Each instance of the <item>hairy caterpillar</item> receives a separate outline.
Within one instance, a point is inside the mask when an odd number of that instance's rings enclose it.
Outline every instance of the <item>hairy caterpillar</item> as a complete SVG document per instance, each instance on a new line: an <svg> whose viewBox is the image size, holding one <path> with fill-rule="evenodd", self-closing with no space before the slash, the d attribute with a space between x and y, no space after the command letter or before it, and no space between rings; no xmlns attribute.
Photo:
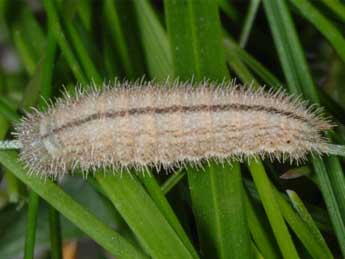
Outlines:
<svg viewBox="0 0 345 259"><path fill-rule="evenodd" d="M168 167L185 161L198 162L204 159L214 158L220 160L257 156L298 161L305 158L308 153L318 154L327 153L337 154L341 152L339 146L328 144L322 133L332 127L331 123L323 117L319 109L308 107L300 99L286 95L283 91L274 91L266 92L262 89L256 90L228 83L219 85L207 82L195 87L187 83L176 83L170 87L152 82L122 83L118 82L102 91L94 90L87 92L79 91L73 98L67 95L43 113L36 111L28 114L16 127L17 141L22 145L20 156L31 172L43 175L60 175L76 168L84 170L111 167L119 169L131 167L160 166Z"/></svg>

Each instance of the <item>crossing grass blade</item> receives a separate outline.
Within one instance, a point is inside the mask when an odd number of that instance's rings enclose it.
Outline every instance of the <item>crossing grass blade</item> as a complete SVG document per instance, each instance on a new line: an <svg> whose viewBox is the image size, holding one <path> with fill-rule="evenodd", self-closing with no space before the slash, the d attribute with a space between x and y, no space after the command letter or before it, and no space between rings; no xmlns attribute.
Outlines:
<svg viewBox="0 0 345 259"><path fill-rule="evenodd" d="M313 6L312 2L307 0L289 0L299 11L302 15L320 31L328 40L332 45L344 63L345 61L345 39L341 32L337 28L334 24L325 17L317 8Z"/></svg>
<svg viewBox="0 0 345 259"><path fill-rule="evenodd" d="M320 241L319 236L315 236L311 230L293 209L288 202L288 201L283 198L277 190L273 187L272 189L276 198L283 216L291 228L297 236L313 258L333 258L333 257L329 249L325 243Z"/></svg>
<svg viewBox="0 0 345 259"><path fill-rule="evenodd" d="M143 184L158 208L159 208L161 212L180 238L191 254L194 259L199 257L193 246L181 225L163 193L159 185L153 175L149 171L145 174L139 174L139 178Z"/></svg>
<svg viewBox="0 0 345 259"><path fill-rule="evenodd" d="M290 200L301 219L306 225L306 226L310 231L312 233L313 237L319 244L323 251L322 254L328 257L331 258L333 257L331 252L328 247L326 242L320 231L314 221L312 217L303 203L303 202L296 192L292 190L288 190L286 191Z"/></svg>
<svg viewBox="0 0 345 259"><path fill-rule="evenodd" d="M278 248L277 248L273 238L269 232L264 228L262 223L259 218L249 198L247 193L244 194L244 200L246 211L247 220L250 231L252 238L260 252L265 258L280 258L281 256Z"/></svg>
<svg viewBox="0 0 345 259"><path fill-rule="evenodd" d="M235 162L232 167L227 166L223 167L213 162L206 166L205 172L200 173L190 167L187 172L194 216L196 221L202 254L207 257L228 258L250 258L252 251L243 203L243 190L239 165ZM214 1L204 1L202 2L165 0L165 8L166 20L172 52L174 71L174 76L182 80L190 80L193 76L195 80L209 79L219 81L229 77L225 64L225 60L222 45L221 30L217 6Z"/></svg>
<svg viewBox="0 0 345 259"><path fill-rule="evenodd" d="M252 160L248 163L248 167L251 173L254 182L257 188L259 195L273 231L277 241L279 247L284 258L300 258L297 252L287 227L284 221L283 216L279 208L278 201L275 196L270 183L267 176L264 168L261 162Z"/></svg>
<svg viewBox="0 0 345 259"><path fill-rule="evenodd" d="M324 4L331 10L345 23L345 6L343 2L335 0L321 0L323 3Z"/></svg>
<svg viewBox="0 0 345 259"><path fill-rule="evenodd" d="M34 191L30 191L28 205L29 203L28 210L27 220L26 231L25 243L24 254L24 259L32 259L34 258L35 246L36 230L37 222L37 217L39 202L39 197Z"/></svg>
<svg viewBox="0 0 345 259"><path fill-rule="evenodd" d="M146 59L148 63L148 69L151 76L158 80L165 80L172 75L172 67L171 54L169 50L169 42L165 32L148 1L144 0L134 0L134 4L140 29L142 42L144 47Z"/></svg>
<svg viewBox="0 0 345 259"><path fill-rule="evenodd" d="M63 31L60 23L55 1L44 0L43 5L47 14L48 18L49 29L54 35L57 42L67 61L77 80L83 84L86 85L88 81L81 68L76 56L67 40L65 33Z"/></svg>
<svg viewBox="0 0 345 259"><path fill-rule="evenodd" d="M251 30L254 23L255 18L259 8L261 0L251 0L250 2L244 23L241 33L240 37L239 44L241 48L244 48L247 43L250 33Z"/></svg>
<svg viewBox="0 0 345 259"><path fill-rule="evenodd" d="M287 80L287 85L291 93L298 94L303 93L305 97L313 102L318 103L319 99L317 92L307 65L301 45L289 11L285 0L279 1L267 0L263 0L266 13L284 73ZM344 201L345 195L345 186L341 186L336 183L344 183L344 175L342 171L337 158L334 157L323 160L319 158L312 158L314 169L319 179L321 191L329 212L342 252L345 257L345 243L342 241L345 240L345 227L343 215L345 214L341 205ZM335 172L328 171L325 165L325 160L338 170L333 171Z"/></svg>
<svg viewBox="0 0 345 259"><path fill-rule="evenodd" d="M137 179L129 173L126 173L121 176L119 175L111 176L113 175L103 176L97 175L96 178L102 188L107 196L112 202L137 237L147 253L154 258L193 258L193 256L186 247L175 231L164 216Z"/></svg>
<svg viewBox="0 0 345 259"><path fill-rule="evenodd" d="M118 49L119 55L123 65L126 73L129 78L134 78L135 74L134 67L131 61L129 53L130 53L130 49L128 48L124 33L118 12L119 11L117 7L114 2L115 1L110 0L106 0L103 4L103 8L104 12L105 20L108 24L107 28L109 28L112 39Z"/></svg>
<svg viewBox="0 0 345 259"><path fill-rule="evenodd" d="M11 171L23 182L41 197L73 223L107 250L113 255L119 258L148 258L141 251L132 245L121 236L103 223L90 212L79 204L68 195L59 187L50 180L48 179L43 180L38 177L33 176L29 176L18 161L18 157L14 152L8 151L0 151L0 163Z"/></svg>

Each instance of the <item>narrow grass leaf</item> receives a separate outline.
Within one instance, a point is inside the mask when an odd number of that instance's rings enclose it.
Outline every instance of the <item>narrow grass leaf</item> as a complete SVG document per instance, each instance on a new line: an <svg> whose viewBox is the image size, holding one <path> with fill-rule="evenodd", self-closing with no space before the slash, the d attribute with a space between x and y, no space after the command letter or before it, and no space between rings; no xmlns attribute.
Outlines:
<svg viewBox="0 0 345 259"><path fill-rule="evenodd" d="M102 84L103 80L97 70L93 62L92 61L88 51L85 46L72 21L65 21L64 23L63 21L64 27L65 29L66 27L66 32L69 36L71 45L72 45L75 50L76 54L78 57L80 64L85 72L86 75L89 81L91 81L95 82L95 85L98 86Z"/></svg>
<svg viewBox="0 0 345 259"><path fill-rule="evenodd" d="M33 176L29 176L20 163L18 163L18 157L14 152L6 151L0 151L0 163L10 170L22 181L35 192L55 208L68 219L113 255L119 258L126 258L130 259L135 258L148 258L117 233L100 221L90 212L74 200L59 187L50 180L48 179L43 180Z"/></svg>
<svg viewBox="0 0 345 259"><path fill-rule="evenodd" d="M244 195L244 202L245 206L248 225L252 238L260 252L265 258L272 258L272 259L282 257L278 249L275 245L275 241L271 237L271 236L265 229L260 221L252 204L246 192Z"/></svg>
<svg viewBox="0 0 345 259"><path fill-rule="evenodd" d="M198 255L189 239L177 218L168 201L161 190L159 185L154 177L150 172L146 172L146 174L139 174L139 178L144 185L147 191L150 195L152 199L161 212L180 238L184 244L190 252L193 258L198 258Z"/></svg>
<svg viewBox="0 0 345 259"><path fill-rule="evenodd" d="M329 8L345 23L345 7L344 2L343 2L336 0L320 0Z"/></svg>
<svg viewBox="0 0 345 259"><path fill-rule="evenodd" d="M225 52L225 56L228 63L230 67L244 83L255 87L259 86L253 75L249 70L242 60L241 60L236 52L229 46L230 42L228 39L224 39Z"/></svg>
<svg viewBox="0 0 345 259"><path fill-rule="evenodd" d="M290 234L280 211L278 202L275 196L270 182L267 176L264 168L261 162L252 160L248 165L250 172L252 176L264 208L277 241L279 247L284 258L299 258L295 247Z"/></svg>
<svg viewBox="0 0 345 259"><path fill-rule="evenodd" d="M52 78L54 70L54 64L56 52L56 41L54 35L50 33L46 41L46 45L40 59L36 61L37 63L35 71L28 84L25 90L23 99L21 104L23 108L27 108L39 104L39 106L45 105L45 101L51 96L52 90Z"/></svg>
<svg viewBox="0 0 345 259"><path fill-rule="evenodd" d="M152 200L138 180L130 174L124 173L126 174L111 176L112 175L103 176L97 175L96 178L102 188L107 196L112 202L139 240L149 255L155 258L193 258L192 254L190 253L174 230L170 225L159 209Z"/></svg>
<svg viewBox="0 0 345 259"><path fill-rule="evenodd" d="M130 50L127 45L126 39L124 33L116 6L112 0L106 0L103 4L104 17L107 24L107 28L109 29L112 39L115 44L116 48L118 48L119 56L124 67L126 73L129 78L134 78L135 71L133 71L134 67L132 64L129 54Z"/></svg>
<svg viewBox="0 0 345 259"><path fill-rule="evenodd" d="M277 87L282 86L282 83L278 80L276 76L274 75L258 61L252 56L240 47L234 40L229 37L225 37L224 40L224 45L226 53L231 51L233 53L237 55L248 67L249 68L265 82L272 87Z"/></svg>
<svg viewBox="0 0 345 259"><path fill-rule="evenodd" d="M263 0L265 9L279 56L288 85L290 92L296 94L304 93L302 94L313 102L318 103L319 99L316 89L307 66L303 51L296 32L291 16L284 0L279 1L267 0ZM343 256L345 256L345 235L344 220L342 217L345 213L339 204L344 200L345 194L345 186L336 185L344 181L344 175L339 166L339 161L335 158L329 159L325 158L326 161L333 164L338 170L332 172L328 172L323 160L318 158L312 158L314 169L319 179L320 187L332 221Z"/></svg>
<svg viewBox="0 0 345 259"><path fill-rule="evenodd" d="M184 170L180 170L176 172L175 172L161 185L161 189L164 194L166 195L179 181L183 179L183 178L186 174L186 171Z"/></svg>
<svg viewBox="0 0 345 259"><path fill-rule="evenodd" d="M286 191L291 202L294 208L301 218L306 225L309 229L315 239L323 250L323 254L329 258L333 257L331 252L328 247L321 233L307 209L300 198L295 191L291 190Z"/></svg>
<svg viewBox="0 0 345 259"><path fill-rule="evenodd" d="M5 99L6 98L0 97L0 111L1 115L9 121L14 122L19 120L20 118L20 117L13 108L9 106Z"/></svg>
<svg viewBox="0 0 345 259"><path fill-rule="evenodd" d="M35 60L37 60L41 53L41 51L44 47L45 38L41 28L31 11L25 3L21 3L14 1L8 1L7 5L6 15L13 41L20 58L25 68L29 75L32 75L35 69L36 64Z"/></svg>
<svg viewBox="0 0 345 259"><path fill-rule="evenodd" d="M77 80L83 84L86 85L88 81L85 76L75 55L62 29L59 19L57 10L54 1L44 0L43 5L47 14L48 18L48 22L49 30L54 34L55 38L59 45L73 73Z"/></svg>
<svg viewBox="0 0 345 259"><path fill-rule="evenodd" d="M28 210L26 226L25 242L24 255L24 259L34 259L36 231L37 222L37 218L39 202L39 197L34 191L30 191L29 195Z"/></svg>
<svg viewBox="0 0 345 259"><path fill-rule="evenodd" d="M275 189L272 184L272 189L280 208L282 214L285 219L288 223L291 228L313 258L333 258L333 257L329 249L325 243L321 244L320 240L318 236L314 236L314 233L310 230L305 222L301 218L294 210L285 198L281 195L279 191Z"/></svg>
<svg viewBox="0 0 345 259"><path fill-rule="evenodd" d="M53 207L49 206L49 230L50 234L51 254L51 258L54 259L62 259L62 246L61 235L60 216L59 214Z"/></svg>
<svg viewBox="0 0 345 259"><path fill-rule="evenodd" d="M260 4L261 0L251 0L249 4L248 10L245 18L244 23L240 36L239 44L241 48L245 48L246 45L251 31L254 23L255 18L257 14Z"/></svg>
<svg viewBox="0 0 345 259"><path fill-rule="evenodd" d="M192 207L196 221L201 249L203 256L207 257L228 258L249 258L252 254L251 246L244 208L242 201L243 192L240 169L238 164L234 162L233 167L224 167L212 162L205 167L205 172L198 173L196 169L189 168L187 173L192 202ZM166 20L172 52L174 69L174 76L182 80L189 80L193 77L197 80L207 79L219 81L229 77L225 63L224 52L222 46L222 30L220 24L217 4L213 1L187 1L165 0L165 8Z"/></svg>
<svg viewBox="0 0 345 259"><path fill-rule="evenodd" d="M162 26L156 16L152 8L147 0L134 0L134 4L140 29L141 37L143 44L150 74L152 76L156 79L161 80L159 79L165 80L172 75L172 64L169 43L167 36Z"/></svg>
<svg viewBox="0 0 345 259"><path fill-rule="evenodd" d="M304 17L316 27L328 40L332 45L342 60L345 62L345 39L344 37L334 24L325 17L318 9L314 7L310 1L306 0L289 0L301 13Z"/></svg>

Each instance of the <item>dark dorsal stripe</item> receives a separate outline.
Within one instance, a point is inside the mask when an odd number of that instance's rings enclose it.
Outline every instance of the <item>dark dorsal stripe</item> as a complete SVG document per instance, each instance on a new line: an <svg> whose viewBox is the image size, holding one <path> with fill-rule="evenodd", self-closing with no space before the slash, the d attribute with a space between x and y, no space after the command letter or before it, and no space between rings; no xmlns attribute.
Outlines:
<svg viewBox="0 0 345 259"><path fill-rule="evenodd" d="M201 105L189 106L173 105L175 106L156 108L152 107L134 108L126 110L113 111L101 113L97 113L93 114L81 119L69 122L57 128L51 130L51 132L41 136L43 138L45 138L52 134L58 133L64 130L72 127L76 127L91 121L106 118L115 118L133 115L156 114L164 114L180 112L185 113L200 112L211 111L209 112L226 111L259 111L286 116L286 117L293 118L300 121L308 123L308 121L303 117L294 113L277 109L273 107L268 107L257 105L233 104L218 104L214 105Z"/></svg>

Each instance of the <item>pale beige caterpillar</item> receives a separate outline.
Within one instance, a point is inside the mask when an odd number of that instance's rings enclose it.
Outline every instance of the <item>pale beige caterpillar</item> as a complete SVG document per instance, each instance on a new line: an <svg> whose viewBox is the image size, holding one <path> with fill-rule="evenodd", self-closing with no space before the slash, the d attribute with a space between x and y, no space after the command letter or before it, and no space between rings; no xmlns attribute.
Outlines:
<svg viewBox="0 0 345 259"><path fill-rule="evenodd" d="M328 144L322 133L333 127L328 120L323 118L318 109L308 107L300 99L286 95L283 91L266 92L262 89L256 90L239 86L235 86L231 83L219 85L205 82L197 87L188 84L176 83L171 87L152 82L144 83L117 83L100 91L79 92L75 97L66 96L43 113L37 111L28 114L16 128L17 139L22 145L20 156L31 172L43 175L61 175L76 168L84 170L111 167L119 169L131 167L160 166L168 167L185 162L197 162L212 158L223 160L255 156L266 156L279 159L301 160L308 154L337 153L335 145Z"/></svg>

